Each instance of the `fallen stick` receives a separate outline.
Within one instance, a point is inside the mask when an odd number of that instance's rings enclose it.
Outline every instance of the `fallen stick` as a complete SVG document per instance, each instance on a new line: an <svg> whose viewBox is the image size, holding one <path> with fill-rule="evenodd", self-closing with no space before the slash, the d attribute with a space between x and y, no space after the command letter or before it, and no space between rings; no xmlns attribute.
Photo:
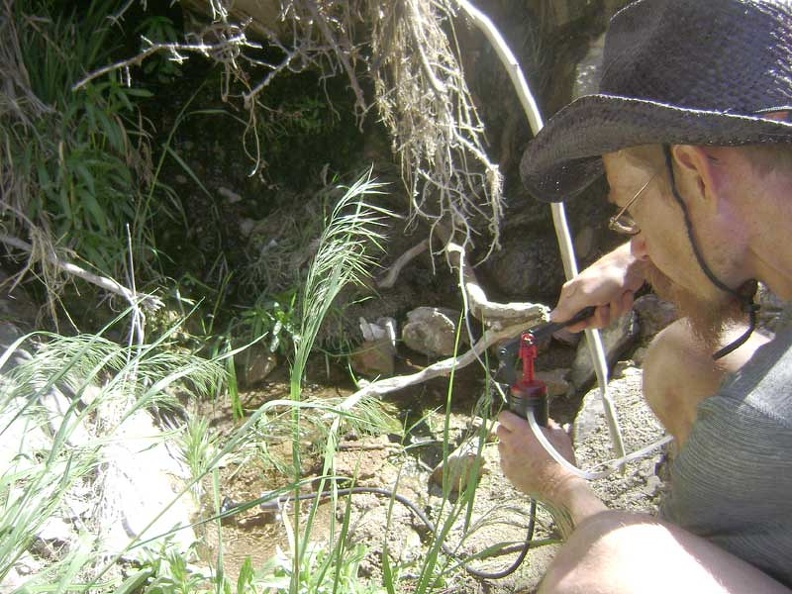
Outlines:
<svg viewBox="0 0 792 594"><path fill-rule="evenodd" d="M425 239L402 254L389 268L387 273L383 279L377 283L377 287L381 289L389 289L394 287L400 273L405 266L419 255L428 249L429 245L429 240Z"/></svg>
<svg viewBox="0 0 792 594"><path fill-rule="evenodd" d="M524 327L548 321L549 310L545 305L527 302L519 302L501 303L490 301L481 287L473 270L467 261L464 247L449 241L445 248L448 255L450 264L460 272L460 288L466 300L467 307L474 317L483 323L489 325L496 323L506 323L515 324L525 322Z"/></svg>
<svg viewBox="0 0 792 594"><path fill-rule="evenodd" d="M486 349L498 342L515 336L532 324L522 323L501 327L497 326L487 329L479 340L466 352L461 355L439 361L414 374L394 377L375 381L366 385L345 399L337 408L341 411L348 411L364 398L377 395L381 395L403 389L409 386L422 383L436 377L448 376L455 369L462 368L479 359ZM543 321L544 317L537 317L536 323Z"/></svg>
<svg viewBox="0 0 792 594"><path fill-rule="evenodd" d="M139 302L156 310L163 305L159 299L150 295L142 295L134 292L110 278L94 274L72 263L63 261L52 253L48 253L45 260L63 271L125 298L133 306ZM6 235L0 235L0 242L29 253L33 251L32 245L18 238Z"/></svg>

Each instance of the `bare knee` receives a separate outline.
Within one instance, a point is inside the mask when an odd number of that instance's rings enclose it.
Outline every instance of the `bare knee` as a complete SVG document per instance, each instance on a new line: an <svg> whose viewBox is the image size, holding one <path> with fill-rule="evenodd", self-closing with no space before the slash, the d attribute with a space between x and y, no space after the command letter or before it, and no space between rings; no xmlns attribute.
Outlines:
<svg viewBox="0 0 792 594"><path fill-rule="evenodd" d="M723 371L713 360L711 355L695 337L685 320L678 320L657 334L650 346L643 364L643 394L648 404L665 428L679 441L684 441L695 419L696 407L701 400L713 394L722 381Z"/></svg>
<svg viewBox="0 0 792 594"><path fill-rule="evenodd" d="M675 526L661 522L651 517L621 512L605 512L580 526L555 558L540 586L539 594L572 594L682 592L722 593L735 592L789 592L785 588L754 567L710 543Z"/></svg>
<svg viewBox="0 0 792 594"><path fill-rule="evenodd" d="M717 361L713 360L712 353L693 333L685 320L677 320L659 333L651 343L643 365L643 392L647 402L666 429L676 438L679 446L686 439L696 417L696 409L700 401L712 395L717 391L725 376L736 371L749 360L757 348L770 340L755 332L746 343L729 355ZM744 328L735 328L724 335L724 344L729 342L742 332Z"/></svg>
<svg viewBox="0 0 792 594"><path fill-rule="evenodd" d="M539 594L616 594L620 592L651 592L651 581L646 578L656 572L659 559L656 555L666 536L663 528L659 528L654 520L617 512L610 512L586 522L575 531L556 557L547 572L540 586Z"/></svg>

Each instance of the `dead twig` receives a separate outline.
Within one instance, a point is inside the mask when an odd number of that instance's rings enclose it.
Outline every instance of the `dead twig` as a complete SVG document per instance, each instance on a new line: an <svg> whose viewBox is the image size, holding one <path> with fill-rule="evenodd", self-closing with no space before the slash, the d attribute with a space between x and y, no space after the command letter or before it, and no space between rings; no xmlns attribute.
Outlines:
<svg viewBox="0 0 792 594"><path fill-rule="evenodd" d="M345 399L337 408L341 411L349 411L363 398L382 395L403 389L412 385L420 384L436 377L448 376L453 370L465 367L478 360L487 349L500 341L514 336L526 328L525 324L504 327L494 326L485 331L482 337L464 354L439 361L414 374L394 377L375 381L366 385Z"/></svg>
<svg viewBox="0 0 792 594"><path fill-rule="evenodd" d="M387 273L382 280L377 283L377 287L381 289L389 289L394 287L401 271L408 263L427 250L430 243L429 239L425 239L402 254L389 268Z"/></svg>
<svg viewBox="0 0 792 594"><path fill-rule="evenodd" d="M481 287L472 268L466 259L464 247L448 241L446 248L450 264L459 271L460 279L460 288L466 303L467 309L475 318L486 324L521 323L523 328L530 324L543 322L548 320L549 308L545 305L526 302L501 303L490 301Z"/></svg>
<svg viewBox="0 0 792 594"><path fill-rule="evenodd" d="M198 43L193 44L181 43L154 43L147 40L149 46L145 49L131 58L113 63L93 71L78 81L71 88L75 91L84 87L93 80L111 72L122 70L126 70L132 66L138 66L149 57L159 52L170 52L172 60L181 63L187 58L179 52L189 53L188 52L198 53L207 57L213 57L221 55L224 51L233 46L248 43L245 35L241 33L214 44Z"/></svg>
<svg viewBox="0 0 792 594"><path fill-rule="evenodd" d="M62 271L86 281L110 292L121 296L133 306L143 305L152 309L159 309L163 304L161 300L152 295L136 293L110 278L94 274L72 263L63 261L53 253L47 253L46 260ZM0 234L0 242L28 253L33 253L33 246L18 238L4 234Z"/></svg>

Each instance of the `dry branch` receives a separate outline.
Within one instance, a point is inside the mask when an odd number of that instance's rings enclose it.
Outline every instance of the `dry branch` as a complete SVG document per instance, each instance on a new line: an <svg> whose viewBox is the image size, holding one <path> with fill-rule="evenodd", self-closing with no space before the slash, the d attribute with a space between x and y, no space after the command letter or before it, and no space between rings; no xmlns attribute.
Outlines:
<svg viewBox="0 0 792 594"><path fill-rule="evenodd" d="M498 342L513 337L527 327L523 324L498 328L491 328L485 331L482 337L464 354L439 361L414 374L383 379L372 382L363 387L345 399L338 407L340 411L347 411L351 409L363 398L381 395L400 390L410 386L422 383L434 378L446 376L456 369L462 368L480 359L484 351Z"/></svg>
<svg viewBox="0 0 792 594"><path fill-rule="evenodd" d="M108 73L120 70L127 70L132 66L139 66L148 58L156 53L165 52L171 54L171 60L181 63L187 58L179 52L190 53L198 53L206 57L215 57L232 48L248 43L244 34L237 34L215 44L199 43L195 44L177 43L154 43L147 40L148 44L147 48L131 58L113 63L91 72L73 85L72 90L79 90L92 81Z"/></svg>
<svg viewBox="0 0 792 594"><path fill-rule="evenodd" d="M154 309L160 308L163 304L156 296L137 293L127 288L110 278L94 274L72 263L63 261L53 253L49 253L44 257L48 262L64 272L82 279L114 294L121 296L134 307L141 305ZM0 234L0 242L30 254L33 253L33 246L19 238Z"/></svg>
<svg viewBox="0 0 792 594"><path fill-rule="evenodd" d="M479 284L471 266L466 260L464 247L448 241L446 249L452 267L459 271L460 279L460 287L467 304L467 309L475 318L488 325L507 323L511 324L520 323L524 327L547 321L550 310L544 305L525 302L500 303L490 301Z"/></svg>
<svg viewBox="0 0 792 594"><path fill-rule="evenodd" d="M405 266L419 255L427 250L430 242L427 238L420 242L405 252L389 267L386 275L377 283L377 287L381 289L389 289L394 287L400 273Z"/></svg>

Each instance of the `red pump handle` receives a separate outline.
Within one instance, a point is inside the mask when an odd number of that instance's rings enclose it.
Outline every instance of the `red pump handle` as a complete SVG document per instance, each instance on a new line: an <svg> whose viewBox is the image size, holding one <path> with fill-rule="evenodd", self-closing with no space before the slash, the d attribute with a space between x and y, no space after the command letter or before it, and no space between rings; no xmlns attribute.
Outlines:
<svg viewBox="0 0 792 594"><path fill-rule="evenodd" d="M534 362L538 354L538 350L533 335L530 331L521 334L518 355L522 362L523 372L522 378L519 384L533 384L534 380Z"/></svg>

